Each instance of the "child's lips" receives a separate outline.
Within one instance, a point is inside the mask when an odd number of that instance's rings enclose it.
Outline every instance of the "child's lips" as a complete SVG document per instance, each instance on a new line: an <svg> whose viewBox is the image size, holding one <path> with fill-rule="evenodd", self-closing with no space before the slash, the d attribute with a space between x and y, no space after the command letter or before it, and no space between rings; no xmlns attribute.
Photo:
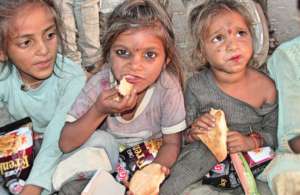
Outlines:
<svg viewBox="0 0 300 195"><path fill-rule="evenodd" d="M241 57L241 55L236 55L230 58L228 59L231 61L239 61Z"/></svg>
<svg viewBox="0 0 300 195"><path fill-rule="evenodd" d="M125 75L125 79L128 80L126 81L132 84L138 83L142 78L138 76L134 75Z"/></svg>
<svg viewBox="0 0 300 195"><path fill-rule="evenodd" d="M40 68L46 68L50 66L51 64L51 59L47 60L41 61L37 63L35 63L35 67L36 66Z"/></svg>

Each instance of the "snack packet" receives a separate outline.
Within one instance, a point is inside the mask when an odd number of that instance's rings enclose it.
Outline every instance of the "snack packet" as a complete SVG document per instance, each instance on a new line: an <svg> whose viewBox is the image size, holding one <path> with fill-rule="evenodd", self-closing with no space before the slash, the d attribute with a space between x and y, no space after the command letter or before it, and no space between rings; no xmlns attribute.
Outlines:
<svg viewBox="0 0 300 195"><path fill-rule="evenodd" d="M21 192L27 178L30 172L33 162L33 147L32 124L30 118L25 118L23 119L12 123L0 128L0 175L4 180L6 186L11 194L18 194Z"/></svg>
<svg viewBox="0 0 300 195"><path fill-rule="evenodd" d="M228 156L225 160L220 163L217 164L203 177L202 182L204 184L212 185L218 188L225 189L233 189L239 187L241 184L240 180L236 171L232 163L232 159ZM263 147L243 153L242 153L254 177L258 176L264 169L274 157L275 154L271 147Z"/></svg>
<svg viewBox="0 0 300 195"><path fill-rule="evenodd" d="M135 171L141 169L152 162L155 158L161 145L162 145L162 139L153 139L141 143L136 145L132 147L126 148L121 151L119 155L119 162L116 169L117 170L115 174L116 179L120 182L125 180L129 180Z"/></svg>

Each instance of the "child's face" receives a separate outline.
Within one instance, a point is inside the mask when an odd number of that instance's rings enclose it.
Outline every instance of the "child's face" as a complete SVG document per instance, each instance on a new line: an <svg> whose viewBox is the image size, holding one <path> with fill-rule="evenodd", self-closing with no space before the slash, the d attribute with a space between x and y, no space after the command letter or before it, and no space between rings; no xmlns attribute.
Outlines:
<svg viewBox="0 0 300 195"><path fill-rule="evenodd" d="M114 42L110 50L110 62L112 65L113 72L117 80L120 80L124 76L126 76L127 81L133 84L138 93L143 91L156 81L161 72L165 65L166 61L166 55L163 43L153 29L147 28L142 29L128 30L120 34Z"/></svg>
<svg viewBox="0 0 300 195"><path fill-rule="evenodd" d="M237 12L223 11L223 12L213 17L210 24L208 25L207 34L204 38L204 54L212 69L218 71L230 73L238 72L242 70L245 70L249 61L252 56L253 49L252 46L252 38L248 27L243 17Z"/></svg>
<svg viewBox="0 0 300 195"><path fill-rule="evenodd" d="M56 57L57 47L56 27L54 17L46 7L29 4L17 10L16 15L11 19L11 23L9 31L10 37L8 40L7 54L9 58L17 67L24 82L28 84L43 80L47 78L52 74Z"/></svg>

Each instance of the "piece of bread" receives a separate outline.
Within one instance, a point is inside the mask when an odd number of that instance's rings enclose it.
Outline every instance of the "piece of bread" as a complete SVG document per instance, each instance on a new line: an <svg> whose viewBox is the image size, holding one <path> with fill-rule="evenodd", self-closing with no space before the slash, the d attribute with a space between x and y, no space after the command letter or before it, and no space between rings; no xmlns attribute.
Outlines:
<svg viewBox="0 0 300 195"><path fill-rule="evenodd" d="M120 82L119 88L117 89L119 89L119 93L123 96L129 95L131 92L133 88L133 84L129 83L126 79L126 77L123 77Z"/></svg>
<svg viewBox="0 0 300 195"><path fill-rule="evenodd" d="M145 167L141 170L136 171L136 172L131 179L129 186L129 190L135 195L158 195L159 193L159 188L160 184L164 181L165 177L165 175L163 171L162 172L162 167L161 165L156 163L152 163Z"/></svg>
<svg viewBox="0 0 300 195"><path fill-rule="evenodd" d="M214 155L219 162L223 161L227 156L227 143L226 145L227 138L227 134L228 128L226 124L225 115L223 111L221 110L211 109L210 114L214 116L216 120L215 123L215 127L210 130L207 134L199 134L199 137L203 143L207 146Z"/></svg>

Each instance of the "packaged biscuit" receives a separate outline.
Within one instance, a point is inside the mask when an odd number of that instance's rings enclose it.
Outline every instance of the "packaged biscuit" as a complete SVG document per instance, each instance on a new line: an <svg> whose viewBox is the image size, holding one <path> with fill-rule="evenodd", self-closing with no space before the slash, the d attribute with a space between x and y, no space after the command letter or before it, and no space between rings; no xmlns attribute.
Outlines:
<svg viewBox="0 0 300 195"><path fill-rule="evenodd" d="M0 128L0 175L3 179L7 188L8 188L11 194L17 194L21 191L24 184L30 172L33 162L33 147L32 124L30 118L26 118Z"/></svg>
<svg viewBox="0 0 300 195"><path fill-rule="evenodd" d="M155 158L161 145L162 145L162 139L151 139L153 140L148 140L132 147L126 148L121 151L119 155L119 162L116 169L117 170L115 174L118 181L122 181L127 180L132 176L135 171L141 169L152 162Z"/></svg>

